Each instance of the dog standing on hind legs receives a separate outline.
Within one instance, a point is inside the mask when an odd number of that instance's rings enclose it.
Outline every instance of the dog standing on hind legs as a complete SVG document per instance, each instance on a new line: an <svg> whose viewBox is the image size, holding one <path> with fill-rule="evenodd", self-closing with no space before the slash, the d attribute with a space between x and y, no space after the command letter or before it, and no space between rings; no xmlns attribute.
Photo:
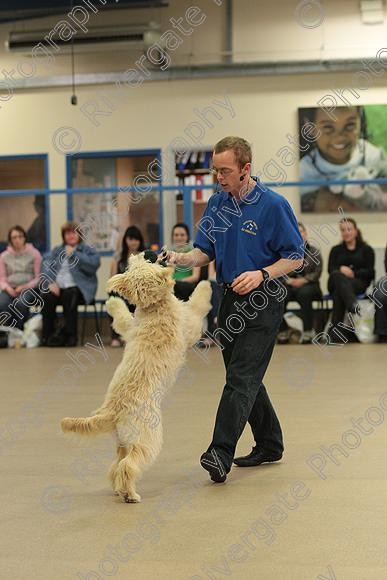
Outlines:
<svg viewBox="0 0 387 580"><path fill-rule="evenodd" d="M128 269L122 274L115 275L108 281L107 290L110 297L106 303L107 312L113 317L113 329L124 338L126 344L122 360L118 366L109 385L103 404L88 418L64 418L61 423L62 432L74 432L84 435L95 435L99 433L114 433L117 441L117 457L110 468L109 475L114 491L128 503L135 503L142 500L136 489L136 481L142 473L157 457L162 447L162 430L160 408L155 414L156 394L163 396L166 384L172 385L177 371L184 362L187 349L200 339L203 321L211 308L211 287L209 282L203 281L198 284L188 302L180 302L172 293L174 282L171 275L173 270L145 259L144 254L130 257ZM136 304L136 310L134 316L130 312L126 303ZM129 438L127 426L130 425L131 433ZM157 425L152 419L158 416ZM144 418L144 410L149 414Z"/></svg>

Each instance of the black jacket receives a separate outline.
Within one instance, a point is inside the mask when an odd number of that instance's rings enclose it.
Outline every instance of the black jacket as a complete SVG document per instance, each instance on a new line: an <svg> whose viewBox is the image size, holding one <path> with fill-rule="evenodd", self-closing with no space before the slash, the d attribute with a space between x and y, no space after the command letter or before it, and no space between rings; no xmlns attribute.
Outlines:
<svg viewBox="0 0 387 580"><path fill-rule="evenodd" d="M331 273L340 269L340 266L348 266L354 271L355 277L365 281L368 285L374 280L375 274L374 268L375 264L375 256L374 251L369 245L364 242L358 242L354 250L349 250L344 242L341 244L337 245L332 248L329 257L328 268L328 272Z"/></svg>
<svg viewBox="0 0 387 580"><path fill-rule="evenodd" d="M319 250L307 241L304 246L305 250L305 254L302 268L299 269L295 272L291 272L288 277L295 278L303 277L310 283L318 283L320 277L322 272L322 266L323 264L321 254Z"/></svg>

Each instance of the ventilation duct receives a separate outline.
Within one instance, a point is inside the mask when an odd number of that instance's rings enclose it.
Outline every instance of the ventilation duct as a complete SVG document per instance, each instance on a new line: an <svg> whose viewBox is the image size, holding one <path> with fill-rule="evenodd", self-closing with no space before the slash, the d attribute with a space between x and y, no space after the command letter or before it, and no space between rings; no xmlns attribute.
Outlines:
<svg viewBox="0 0 387 580"><path fill-rule="evenodd" d="M121 48L125 50L145 50L153 44L160 40L159 25L155 23L125 27L104 27L89 29L86 34L82 35L78 33L66 38L61 37L60 33L50 34L50 40L58 46L61 53L69 52L73 43L77 53L94 52L99 52L107 50L116 50ZM34 31L32 32L10 32L6 46L10 52L17 52L26 54L31 53L32 49L40 43L50 42L47 39L47 31Z"/></svg>

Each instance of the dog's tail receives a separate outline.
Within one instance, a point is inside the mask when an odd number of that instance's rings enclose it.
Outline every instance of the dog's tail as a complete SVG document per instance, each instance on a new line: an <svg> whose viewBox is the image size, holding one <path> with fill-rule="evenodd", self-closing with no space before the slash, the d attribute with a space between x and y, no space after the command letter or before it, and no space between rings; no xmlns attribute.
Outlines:
<svg viewBox="0 0 387 580"><path fill-rule="evenodd" d="M115 423L110 415L95 415L91 417L81 418L64 418L61 422L61 428L64 433L73 432L84 435L93 435L99 433L105 433L112 432L115 428Z"/></svg>

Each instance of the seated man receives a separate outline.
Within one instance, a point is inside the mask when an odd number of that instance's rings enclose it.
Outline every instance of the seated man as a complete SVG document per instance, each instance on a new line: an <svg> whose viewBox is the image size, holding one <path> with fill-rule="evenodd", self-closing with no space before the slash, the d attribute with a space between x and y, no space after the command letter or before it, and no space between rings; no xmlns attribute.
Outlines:
<svg viewBox="0 0 387 580"><path fill-rule="evenodd" d="M77 222L66 222L61 229L63 244L54 248L44 261L45 268L49 268L51 279L52 272L56 272L56 277L54 282L50 284L49 291L44 295L42 341L42 346L75 346L77 342L77 308L79 304L88 304L94 300L97 287L97 279L96 272L100 265L100 258L94 249L82 242L77 230L78 226ZM55 331L56 317L56 307L59 303L63 305L64 324L59 330Z"/></svg>
<svg viewBox="0 0 387 580"><path fill-rule="evenodd" d="M291 272L285 280L287 288L287 295L285 299L285 310L288 301L296 301L300 304L301 310L301 316L303 323L303 343L310 343L316 334L313 327L313 311L312 302L321 298L321 291L319 283L319 279L322 271L322 259L319 250L307 242L307 233L303 224L298 222L299 231L303 239L307 257L304 261L303 267L294 272ZM284 320L281 325L278 337L279 342L287 342L287 325ZM308 256L313 255L313 260Z"/></svg>

